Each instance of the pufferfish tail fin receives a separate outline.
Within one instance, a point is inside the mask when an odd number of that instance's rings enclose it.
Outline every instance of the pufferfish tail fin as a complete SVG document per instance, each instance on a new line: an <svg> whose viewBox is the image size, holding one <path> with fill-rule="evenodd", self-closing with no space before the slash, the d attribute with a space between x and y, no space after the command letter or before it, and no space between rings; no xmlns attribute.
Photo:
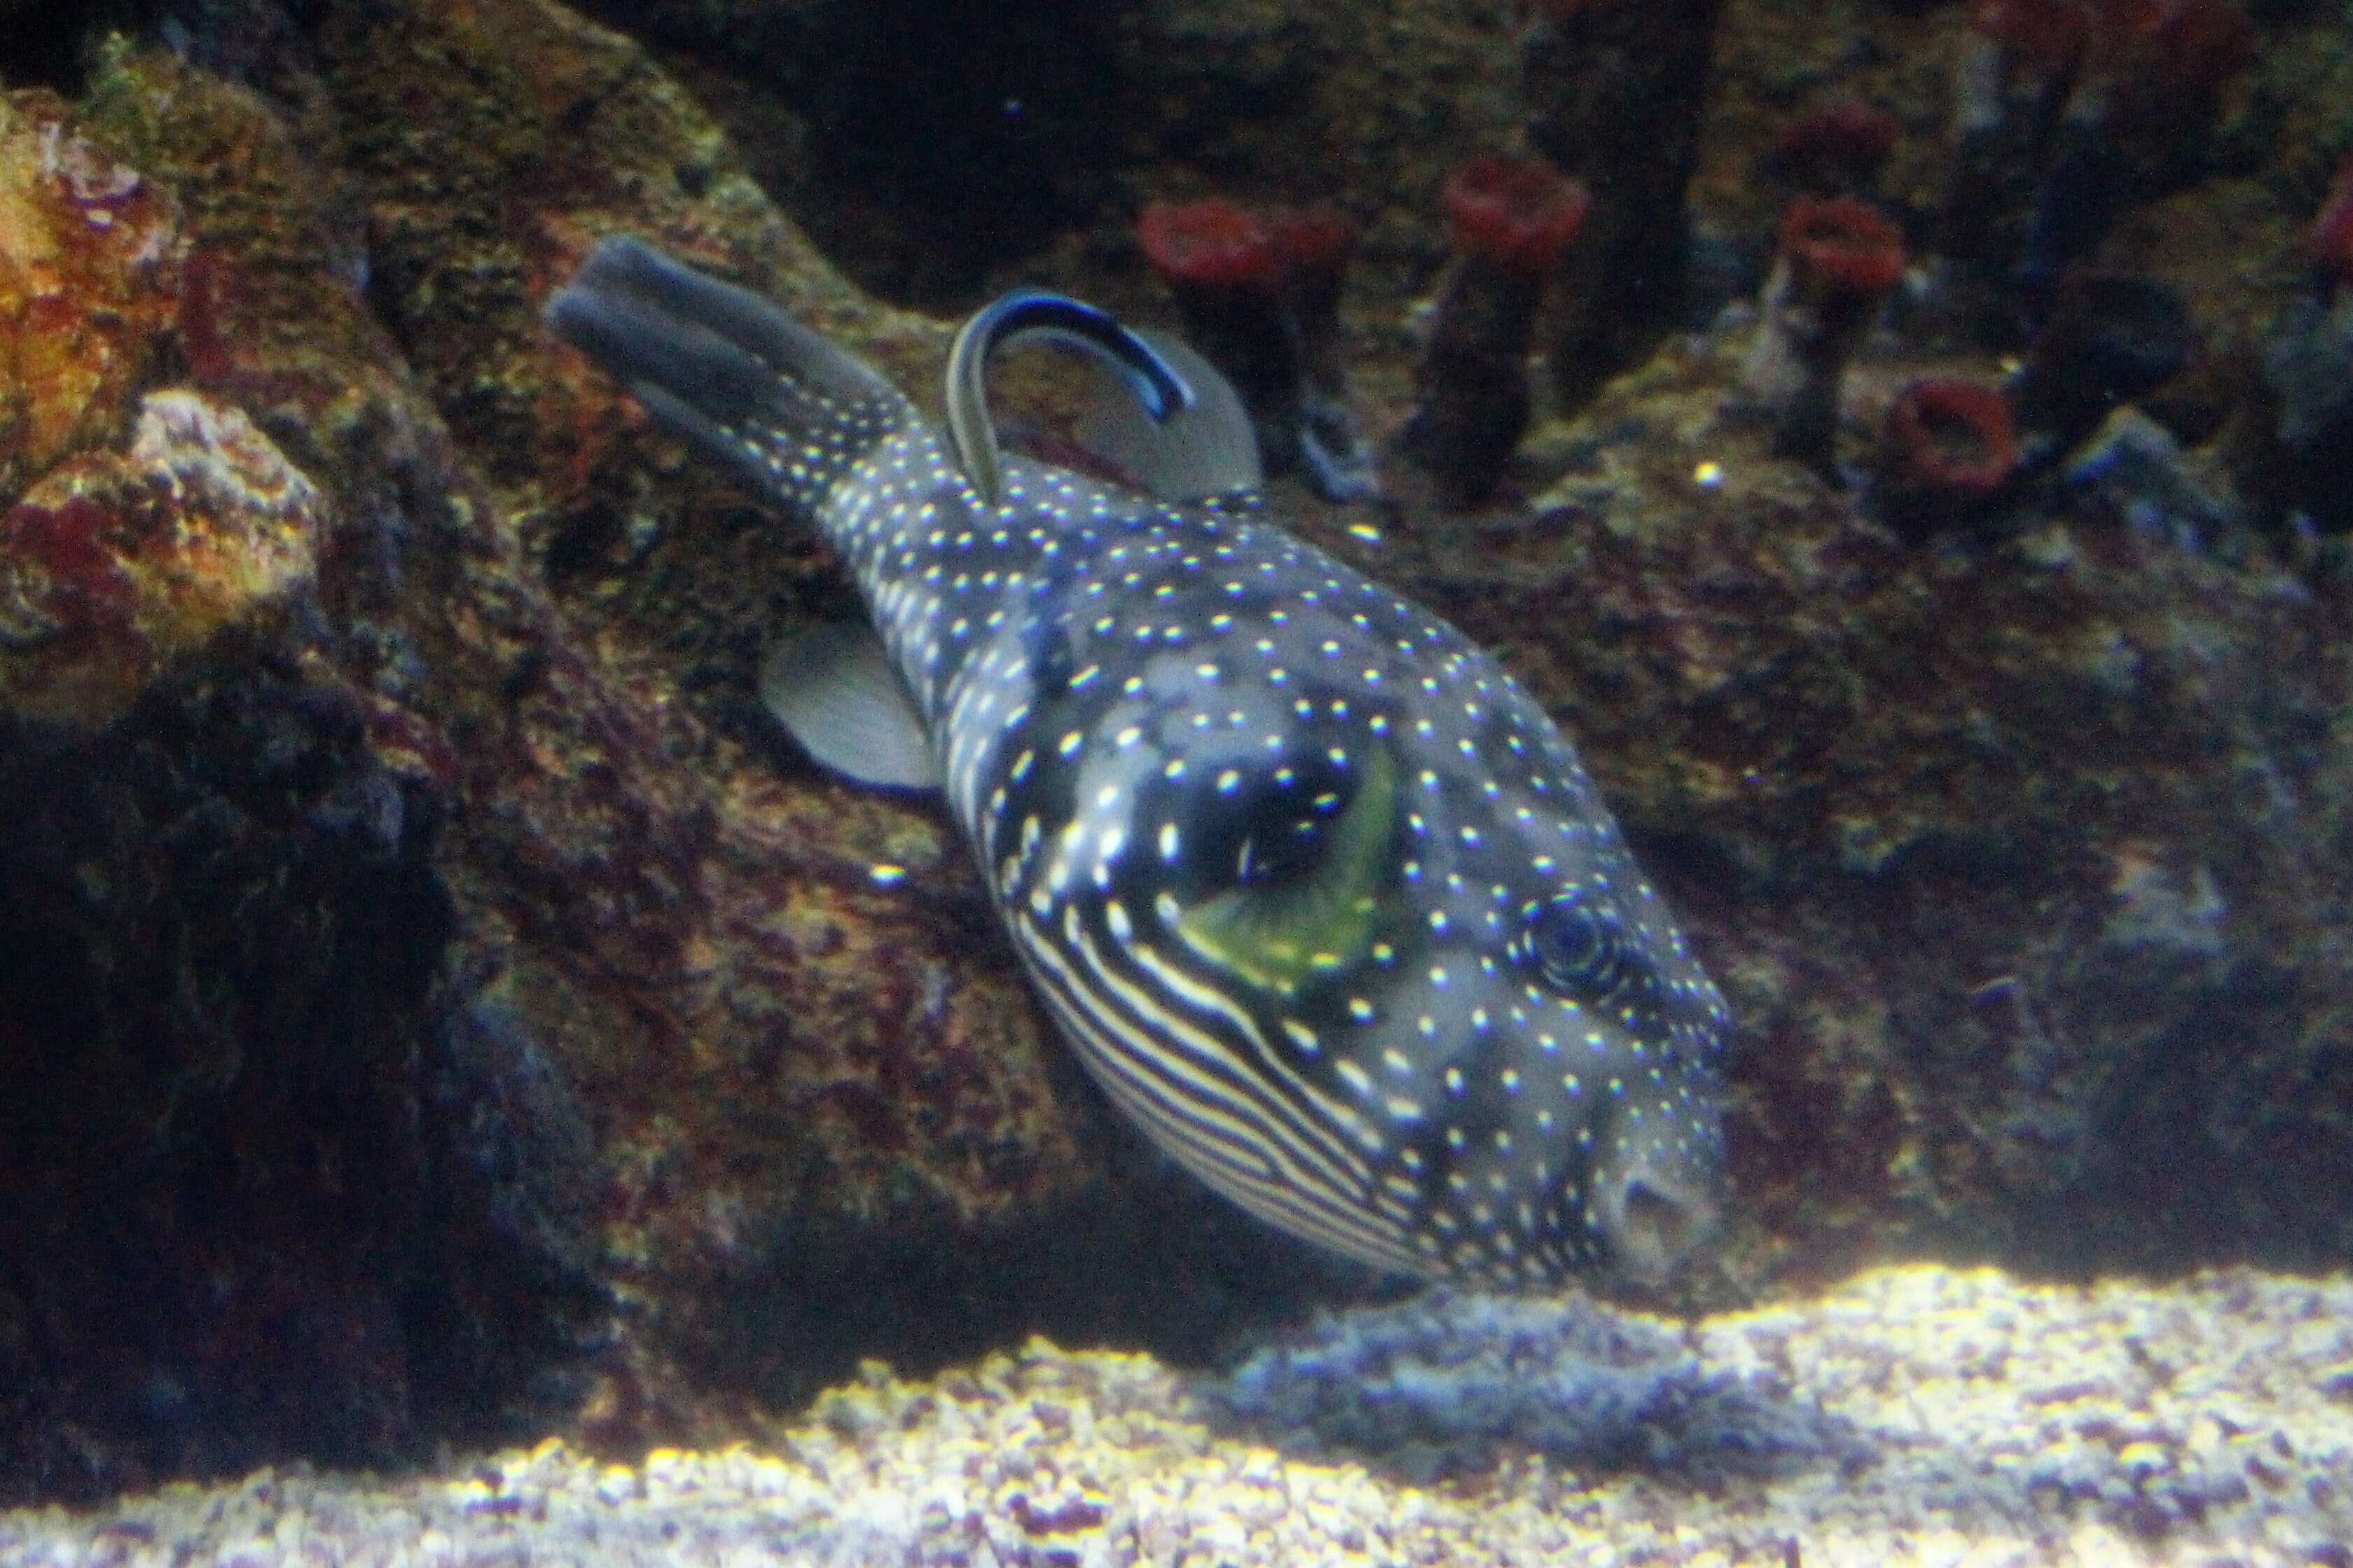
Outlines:
<svg viewBox="0 0 2353 1568"><path fill-rule="evenodd" d="M603 240L572 281L550 298L543 316L550 328L619 380L658 419L768 496L804 514L811 512L849 467L913 417L913 405L880 372L828 342L755 293L718 280L628 235Z"/></svg>

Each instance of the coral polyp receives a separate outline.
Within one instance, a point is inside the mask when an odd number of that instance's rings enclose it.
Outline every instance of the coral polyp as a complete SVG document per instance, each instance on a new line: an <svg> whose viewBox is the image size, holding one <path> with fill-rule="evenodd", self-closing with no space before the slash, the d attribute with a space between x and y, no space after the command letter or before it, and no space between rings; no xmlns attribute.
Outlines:
<svg viewBox="0 0 2353 1568"><path fill-rule="evenodd" d="M1488 499L1527 426L1531 405L1526 369L1536 314L1546 289L1583 227L1592 202L1588 191L1540 160L1480 153L1458 167L1446 184L1442 199L1455 258L1440 293L1430 339L1417 369L1415 407L1398 437L1400 450L1433 475L1448 505L1471 506Z"/></svg>
<svg viewBox="0 0 2353 1568"><path fill-rule="evenodd" d="M1889 410L1873 492L1880 514L1908 536L1919 538L1979 516L2014 479L2020 451L2008 402L1997 388L1957 377L1924 377L1906 385Z"/></svg>
<svg viewBox="0 0 2353 1568"><path fill-rule="evenodd" d="M1776 258L1760 301L1762 322L1743 369L1739 393L1746 406L1769 422L1776 451L1818 466L1831 459L1845 368L1905 268L1905 255L1901 230L1879 211L1856 198L1799 196L1788 205L1781 221Z"/></svg>

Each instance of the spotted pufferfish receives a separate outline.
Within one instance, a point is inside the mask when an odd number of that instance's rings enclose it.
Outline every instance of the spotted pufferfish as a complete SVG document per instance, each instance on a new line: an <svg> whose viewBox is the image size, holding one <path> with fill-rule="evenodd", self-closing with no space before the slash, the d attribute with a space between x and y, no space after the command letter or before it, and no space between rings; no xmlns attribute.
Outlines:
<svg viewBox="0 0 2353 1568"><path fill-rule="evenodd" d="M1447 622L1236 502L1257 477L1248 418L1229 386L1184 346L1055 295L1013 295L975 316L951 353L944 432L878 372L761 299L621 237L607 240L546 310L551 327L617 376L649 411L781 509L813 522L850 567L871 622L807 633L779 648L761 681L771 708L819 762L864 783L942 788L1036 991L1108 1098L1183 1166L1261 1219L1374 1266L1491 1288L1546 1288L1598 1266L1655 1279L1711 1226L1721 1161L1719 1059L1728 1016L1564 736L1495 660ZM1032 332L1076 344L1115 370L1129 416L1103 422L1094 443L1134 488L1000 450L983 382L990 351Z"/></svg>

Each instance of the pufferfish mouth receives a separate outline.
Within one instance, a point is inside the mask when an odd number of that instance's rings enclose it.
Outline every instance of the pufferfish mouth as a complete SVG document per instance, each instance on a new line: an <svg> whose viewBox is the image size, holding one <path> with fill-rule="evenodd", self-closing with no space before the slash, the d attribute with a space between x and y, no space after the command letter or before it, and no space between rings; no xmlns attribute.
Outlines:
<svg viewBox="0 0 2353 1568"><path fill-rule="evenodd" d="M1648 1288L1665 1284L1680 1264L1715 1233L1721 1216L1715 1193L1694 1178L1688 1160L1671 1159L1655 1140L1630 1145L1620 1144L1597 1173L1591 1200L1591 1217L1605 1244L1609 1267L1632 1283Z"/></svg>

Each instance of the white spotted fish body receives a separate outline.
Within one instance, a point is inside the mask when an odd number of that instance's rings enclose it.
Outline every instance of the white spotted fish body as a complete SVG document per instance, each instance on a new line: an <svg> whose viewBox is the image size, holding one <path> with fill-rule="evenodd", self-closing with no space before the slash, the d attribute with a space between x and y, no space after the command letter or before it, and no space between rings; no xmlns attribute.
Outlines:
<svg viewBox="0 0 2353 1568"><path fill-rule="evenodd" d="M1174 504L1009 455L991 505L934 427L880 376L754 300L626 241L613 241L549 310L556 329L617 370L654 410L815 522L843 554L928 735L953 812L976 848L997 909L1048 1007L1109 1097L1184 1165L1265 1220L1376 1265L1495 1286L1545 1286L1597 1263L1654 1276L1708 1223L1720 1162L1718 1059L1727 1015L1563 736L1491 658L1440 618L1263 521L1209 506Z"/></svg>

